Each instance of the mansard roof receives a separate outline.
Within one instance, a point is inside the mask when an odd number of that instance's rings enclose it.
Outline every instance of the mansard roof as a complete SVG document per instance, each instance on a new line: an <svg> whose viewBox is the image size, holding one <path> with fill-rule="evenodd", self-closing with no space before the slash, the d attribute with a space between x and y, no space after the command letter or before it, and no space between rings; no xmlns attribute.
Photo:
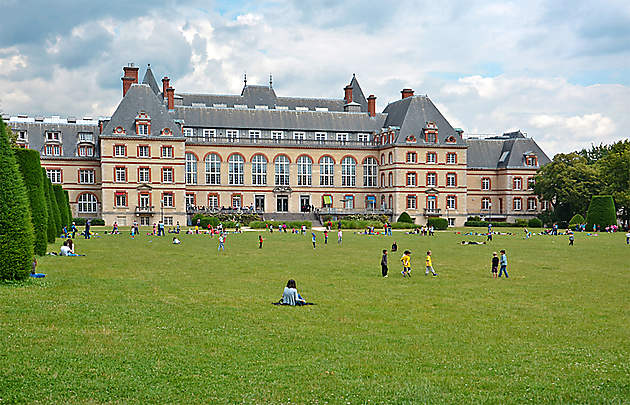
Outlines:
<svg viewBox="0 0 630 405"><path fill-rule="evenodd" d="M170 129L174 137L182 137L181 131L174 121L163 103L153 91L149 85L145 84L133 84L129 89L109 121L103 130L103 135L110 135L114 134L116 128L121 127L125 130L126 135L136 135L136 118L140 112L146 113L149 117L151 121L151 135L159 135L162 130L166 128Z"/></svg>
<svg viewBox="0 0 630 405"><path fill-rule="evenodd" d="M352 101L357 103L361 105L361 112L368 112L368 107L366 98L357 80L355 75L353 73L352 81L351 79L350 86L352 89Z"/></svg>
<svg viewBox="0 0 630 405"><path fill-rule="evenodd" d="M421 142L424 138L424 131L428 124L432 123L437 126L438 134L437 145L442 145L446 144L446 140L452 137L456 141L448 143L451 145L466 145L460 133L455 130L427 96L412 96L390 103L382 112L388 115L384 127L398 127L399 129L395 143L400 144L405 144L407 137L413 136Z"/></svg>
<svg viewBox="0 0 630 405"><path fill-rule="evenodd" d="M161 91L154 76L150 66L150 64L147 68L146 72L142 81L143 84L147 84L156 95L160 95Z"/></svg>
<svg viewBox="0 0 630 405"><path fill-rule="evenodd" d="M537 156L538 168L551 162L550 159L542 150L533 139L527 137L520 131L515 132L505 133L501 136L491 137L483 139L474 139L470 138L466 140L468 146L467 159L467 164L468 168L494 169L500 168L532 168L525 165L525 157L529 155Z"/></svg>
<svg viewBox="0 0 630 405"><path fill-rule="evenodd" d="M375 118L363 113L354 113L323 111L268 110L252 109L216 108L180 106L175 106L174 118L183 120L185 127L225 128L234 129L252 129L324 131L349 132L364 132L369 133L380 130L386 118L386 114L376 114Z"/></svg>

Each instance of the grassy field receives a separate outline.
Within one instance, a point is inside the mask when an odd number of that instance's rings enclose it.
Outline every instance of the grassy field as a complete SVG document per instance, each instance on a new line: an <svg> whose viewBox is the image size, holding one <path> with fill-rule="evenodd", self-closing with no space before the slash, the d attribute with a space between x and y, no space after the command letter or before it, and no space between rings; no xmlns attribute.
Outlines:
<svg viewBox="0 0 630 405"><path fill-rule="evenodd" d="M333 404L434 403L630 403L630 250L621 234L590 237L578 233L574 247L568 247L567 236L496 236L492 246L459 246L460 240L484 239L459 235L449 230L431 238L395 233L393 237L355 235L346 231L342 247L334 242L312 248L309 235L265 234L264 249L258 250L258 231L228 236L225 253L217 253L217 239L204 235L181 235L182 245L170 245L171 238L115 236L106 235L87 241L78 238L77 250L87 257L43 257L38 270L47 274L47 278L16 285L0 285L0 403L27 402L52 403L329 403ZM400 252L390 255L390 278L380 278L380 252L396 239L400 250L412 249L413 279L401 279ZM295 278L301 295L319 305L299 308L274 306L288 278ZM510 279L492 280L490 270L491 251L503 248L508 252ZM437 278L423 276L423 252L432 249Z"/></svg>

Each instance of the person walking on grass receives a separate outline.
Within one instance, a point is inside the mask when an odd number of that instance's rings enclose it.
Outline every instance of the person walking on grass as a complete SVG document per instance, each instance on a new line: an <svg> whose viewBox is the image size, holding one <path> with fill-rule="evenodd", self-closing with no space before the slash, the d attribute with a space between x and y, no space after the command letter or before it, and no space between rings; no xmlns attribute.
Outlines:
<svg viewBox="0 0 630 405"><path fill-rule="evenodd" d="M338 232L338 244L340 245L342 244L342 240L343 234L341 229L339 229Z"/></svg>
<svg viewBox="0 0 630 405"><path fill-rule="evenodd" d="M218 251L225 251L224 245L225 241L225 237L224 234L220 234L219 239Z"/></svg>
<svg viewBox="0 0 630 405"><path fill-rule="evenodd" d="M261 234L259 234L259 249L262 249L263 245L263 238Z"/></svg>
<svg viewBox="0 0 630 405"><path fill-rule="evenodd" d="M507 270L507 267L508 263L507 258L505 250L501 250L500 253L501 253L500 258L500 270L498 275L499 279L504 272L506 276L504 277L509 278Z"/></svg>
<svg viewBox="0 0 630 405"><path fill-rule="evenodd" d="M388 277L388 262L387 264L388 256L388 252L385 248L382 252L381 265L382 273L382 277Z"/></svg>
<svg viewBox="0 0 630 405"><path fill-rule="evenodd" d="M626 244L629 245L630 245L630 232L629 232L625 234L626 240Z"/></svg>
<svg viewBox="0 0 630 405"><path fill-rule="evenodd" d="M498 272L499 260L498 256L496 252L493 252L493 255L491 263L492 263L491 266L492 274L493 278L497 278Z"/></svg>
<svg viewBox="0 0 630 405"><path fill-rule="evenodd" d="M323 243L327 244L328 238L328 230L324 230L324 231L325 242Z"/></svg>
<svg viewBox="0 0 630 405"><path fill-rule="evenodd" d="M84 238L86 239L90 239L90 233L91 221L89 220L87 220L85 226L85 231Z"/></svg>
<svg viewBox="0 0 630 405"><path fill-rule="evenodd" d="M312 232L312 239L313 249L317 248L316 247L316 236L314 232Z"/></svg>
<svg viewBox="0 0 630 405"><path fill-rule="evenodd" d="M71 227L72 239L76 238L75 237L77 232L78 232L75 221L74 223L73 221Z"/></svg>
<svg viewBox="0 0 630 405"><path fill-rule="evenodd" d="M431 250L427 251L427 255L425 260L426 264L425 276L429 274L430 271L435 278L437 275L433 268L432 263Z"/></svg>
<svg viewBox="0 0 630 405"><path fill-rule="evenodd" d="M569 246L574 246L574 235L572 232L569 236Z"/></svg>
<svg viewBox="0 0 630 405"><path fill-rule="evenodd" d="M411 271L410 256L411 252L409 250L405 250L403 256L401 257L401 261L403 265L403 269L401 273L404 277L409 276L407 277L411 277Z"/></svg>

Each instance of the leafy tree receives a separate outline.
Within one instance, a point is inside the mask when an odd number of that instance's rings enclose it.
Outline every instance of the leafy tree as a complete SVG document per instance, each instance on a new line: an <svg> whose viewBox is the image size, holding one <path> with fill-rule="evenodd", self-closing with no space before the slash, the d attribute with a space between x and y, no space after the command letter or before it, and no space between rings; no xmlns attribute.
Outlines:
<svg viewBox="0 0 630 405"><path fill-rule="evenodd" d="M591 149L583 149L576 153L585 158L588 165L594 164L607 155L610 151L610 146L605 145L601 144L598 146L592 146Z"/></svg>
<svg viewBox="0 0 630 405"><path fill-rule="evenodd" d="M30 272L33 258L33 245L34 239L30 213L30 206L24 182L7 135L5 124L0 117L0 278L6 280L22 280L28 277Z"/></svg>
<svg viewBox="0 0 630 405"><path fill-rule="evenodd" d="M47 238L48 217L47 204L41 167L39 154L36 150L19 149L13 149L26 187L29 200L31 218L34 230L34 252L38 255L45 255L47 248L48 236Z"/></svg>
<svg viewBox="0 0 630 405"><path fill-rule="evenodd" d="M54 235L55 239L59 234L61 229L61 217L58 205L52 183L51 182L46 175L47 179L49 198L54 227ZM43 169L43 170L45 174L45 169Z"/></svg>
<svg viewBox="0 0 630 405"><path fill-rule="evenodd" d="M579 214L576 214L570 219L569 224L571 226L585 223L586 222L583 216Z"/></svg>
<svg viewBox="0 0 630 405"><path fill-rule="evenodd" d="M602 185L598 168L592 165L588 165L586 158L576 153L554 155L553 161L541 168L535 178L534 192L543 200L549 201L554 209L555 221L567 221L576 213L585 212L592 196L600 193Z"/></svg>
<svg viewBox="0 0 630 405"><path fill-rule="evenodd" d="M63 227L68 225L68 212L67 201L65 197L64 191L61 185L55 184L53 188L59 211L61 221L59 229L63 228Z"/></svg>
<svg viewBox="0 0 630 405"><path fill-rule="evenodd" d="M47 239L48 243L54 243L57 235L54 216L53 212L52 203L50 191L53 187L49 186L50 182L49 178L47 177L45 169L42 168L42 172L43 186L45 197L47 216Z"/></svg>

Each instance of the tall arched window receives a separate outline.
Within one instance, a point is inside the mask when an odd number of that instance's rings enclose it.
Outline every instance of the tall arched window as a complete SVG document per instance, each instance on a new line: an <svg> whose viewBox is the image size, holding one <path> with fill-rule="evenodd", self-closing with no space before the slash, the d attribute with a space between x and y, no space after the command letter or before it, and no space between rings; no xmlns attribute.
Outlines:
<svg viewBox="0 0 630 405"><path fill-rule="evenodd" d="M285 155L280 155L275 158L274 164L275 162L275 185L288 186L289 184L289 160Z"/></svg>
<svg viewBox="0 0 630 405"><path fill-rule="evenodd" d="M97 203L98 203L97 199L93 194L89 193L80 194L77 201L78 203L78 213L97 213Z"/></svg>
<svg viewBox="0 0 630 405"><path fill-rule="evenodd" d="M377 187L377 161L374 157L369 157L364 160L363 165L363 179L365 187Z"/></svg>
<svg viewBox="0 0 630 405"><path fill-rule="evenodd" d="M244 158L240 155L234 154L229 157L228 163L228 184L233 185L244 185Z"/></svg>
<svg viewBox="0 0 630 405"><path fill-rule="evenodd" d="M196 156L192 153L186 153L185 173L186 175L186 184L197 184L197 160Z"/></svg>
<svg viewBox="0 0 630 405"><path fill-rule="evenodd" d="M334 161L332 157L328 156L324 156L319 159L320 171L320 186L334 186Z"/></svg>
<svg viewBox="0 0 630 405"><path fill-rule="evenodd" d="M352 157L348 156L343 159L341 163L342 169L342 186L348 186L352 187L356 185L356 160Z"/></svg>
<svg viewBox="0 0 630 405"><path fill-rule="evenodd" d="M265 156L260 154L254 156L252 160L252 185L267 185L267 160Z"/></svg>
<svg viewBox="0 0 630 405"><path fill-rule="evenodd" d="M388 157L388 163L391 164L393 163L393 153L391 152L389 152Z"/></svg>
<svg viewBox="0 0 630 405"><path fill-rule="evenodd" d="M312 185L312 159L309 157L304 155L299 157L297 161L298 169L298 185L307 186Z"/></svg>
<svg viewBox="0 0 630 405"><path fill-rule="evenodd" d="M205 161L205 170L206 184L215 185L220 185L220 172L221 160L219 154L213 153L206 156Z"/></svg>

